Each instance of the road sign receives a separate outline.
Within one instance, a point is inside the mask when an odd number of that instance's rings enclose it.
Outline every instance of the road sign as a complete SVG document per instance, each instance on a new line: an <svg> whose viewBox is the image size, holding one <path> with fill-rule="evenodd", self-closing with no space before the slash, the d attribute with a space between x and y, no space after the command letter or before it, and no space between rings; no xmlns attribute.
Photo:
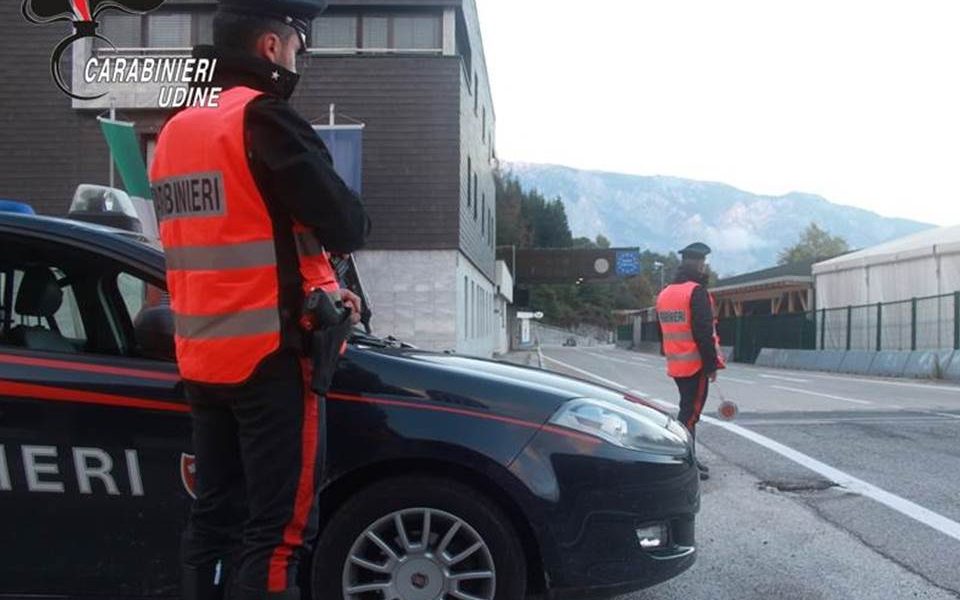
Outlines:
<svg viewBox="0 0 960 600"><path fill-rule="evenodd" d="M639 275L641 271L640 258L639 253L627 251L618 251L616 255L616 271L617 275L622 277Z"/></svg>

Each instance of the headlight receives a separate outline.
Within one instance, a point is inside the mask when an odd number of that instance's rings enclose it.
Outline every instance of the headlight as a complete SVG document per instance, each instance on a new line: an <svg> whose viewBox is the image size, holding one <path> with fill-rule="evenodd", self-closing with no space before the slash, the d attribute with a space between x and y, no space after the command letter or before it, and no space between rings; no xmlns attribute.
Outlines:
<svg viewBox="0 0 960 600"><path fill-rule="evenodd" d="M659 425L628 409L603 400L589 399L578 399L567 402L550 420L551 425L564 427L601 438L615 445L628 449L660 453L681 454L686 452L687 438L683 432Z"/></svg>

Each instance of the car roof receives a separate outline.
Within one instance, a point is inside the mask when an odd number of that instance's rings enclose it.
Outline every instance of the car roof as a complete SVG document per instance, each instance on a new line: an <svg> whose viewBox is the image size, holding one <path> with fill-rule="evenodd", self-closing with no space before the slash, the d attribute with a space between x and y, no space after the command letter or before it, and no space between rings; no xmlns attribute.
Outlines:
<svg viewBox="0 0 960 600"><path fill-rule="evenodd" d="M138 263L162 276L165 267L163 254L161 250L131 236L130 232L94 224L61 218L0 212L0 232L4 231L73 245L112 255L117 258L134 263Z"/></svg>

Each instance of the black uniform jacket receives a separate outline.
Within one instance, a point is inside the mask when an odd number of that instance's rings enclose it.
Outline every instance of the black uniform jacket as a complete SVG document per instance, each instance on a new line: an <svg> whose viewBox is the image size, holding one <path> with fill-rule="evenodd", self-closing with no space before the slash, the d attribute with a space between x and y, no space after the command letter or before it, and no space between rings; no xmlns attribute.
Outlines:
<svg viewBox="0 0 960 600"><path fill-rule="evenodd" d="M217 59L213 85L226 91L237 86L246 86L265 93L248 105L245 117L245 140L250 169L271 216L277 249L283 348L301 349L303 341L298 322L303 300L302 282L292 226L294 221L312 228L327 251L337 254L351 253L362 247L370 230L370 221L359 197L351 191L335 171L330 153L311 125L298 114L288 102L299 79L298 75L270 62L241 52L210 46L198 46L194 51L194 57Z"/></svg>

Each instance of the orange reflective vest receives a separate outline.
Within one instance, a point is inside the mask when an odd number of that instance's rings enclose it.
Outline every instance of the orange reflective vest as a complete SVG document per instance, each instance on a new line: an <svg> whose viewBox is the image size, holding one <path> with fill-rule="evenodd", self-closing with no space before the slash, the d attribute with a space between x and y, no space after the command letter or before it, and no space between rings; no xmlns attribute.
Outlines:
<svg viewBox="0 0 960 600"><path fill-rule="evenodd" d="M246 107L263 93L246 87L235 87L222 94L219 108L192 108L180 112L165 125L159 137L151 170L151 180L167 264L167 282L175 321L177 359L182 378L190 381L212 384L238 384L248 379L263 359L280 348L281 317L276 247L271 217L249 167L244 128ZM338 289L337 278L324 249L310 228L293 224L304 293L320 288L330 292Z"/></svg>
<svg viewBox="0 0 960 600"><path fill-rule="evenodd" d="M701 371L704 366L693 332L691 302L694 290L699 284L692 282L668 285L658 297L656 308L661 327L664 352L666 356L669 376L674 378L691 377ZM718 362L723 363L719 348L719 337L716 332L715 319L711 316L714 326L714 342L717 348ZM711 306L715 302L711 295Z"/></svg>

